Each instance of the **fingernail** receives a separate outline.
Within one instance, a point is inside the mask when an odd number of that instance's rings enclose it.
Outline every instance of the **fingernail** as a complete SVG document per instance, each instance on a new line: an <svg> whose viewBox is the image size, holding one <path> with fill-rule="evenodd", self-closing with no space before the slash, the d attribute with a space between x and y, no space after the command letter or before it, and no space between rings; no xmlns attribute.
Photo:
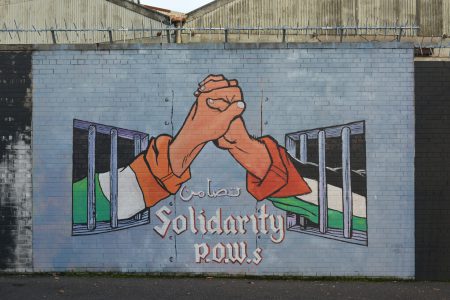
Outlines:
<svg viewBox="0 0 450 300"><path fill-rule="evenodd" d="M242 108L241 109L245 108L245 103L241 101L237 102L237 104L238 108Z"/></svg>
<svg viewBox="0 0 450 300"><path fill-rule="evenodd" d="M209 104L211 104L215 101L210 98L207 99L207 100Z"/></svg>
<svg viewBox="0 0 450 300"><path fill-rule="evenodd" d="M205 90L205 86L201 86L199 89L200 91L204 91Z"/></svg>

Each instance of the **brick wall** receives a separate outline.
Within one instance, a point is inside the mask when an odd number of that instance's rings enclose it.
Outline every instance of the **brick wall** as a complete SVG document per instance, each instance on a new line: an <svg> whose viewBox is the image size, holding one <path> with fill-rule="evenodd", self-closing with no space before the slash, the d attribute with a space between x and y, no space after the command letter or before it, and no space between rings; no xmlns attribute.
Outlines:
<svg viewBox="0 0 450 300"><path fill-rule="evenodd" d="M414 277L414 87L413 50L401 44L288 45L226 45L212 45L153 45L124 49L119 47L106 50L40 50L33 53L34 106L33 131L34 270L39 271L60 271L69 270L214 273L268 275L273 274L318 275L383 276ZM362 246L323 237L288 231L282 244L274 244L267 234L255 234L249 230L243 235L201 235L188 232L178 235L171 230L162 239L153 229L161 224L155 213L164 206L172 211L171 219L181 214L188 216L190 206L210 217L221 207L224 216L254 214L265 204L270 214L285 215L268 201L257 202L246 191L245 172L227 153L208 144L191 167L192 178L187 184L192 191L206 190L208 178L214 188L240 187L242 192L238 199L231 197L183 201L178 194L150 208L150 224L114 232L83 236L72 236L72 181L74 136L73 119L79 119L147 133L151 136L162 134L177 134L194 100L193 94L199 81L211 73L220 73L240 81L247 106L244 116L249 132L255 136L270 135L283 145L287 133L365 120L365 143L367 174L367 204L368 246ZM245 242L250 252L261 247L263 259L260 264L196 263L194 259L194 245L205 242L212 246L220 243Z"/></svg>
<svg viewBox="0 0 450 300"><path fill-rule="evenodd" d="M29 271L32 267L32 229L31 164L31 52L0 52L0 271Z"/></svg>
<svg viewBox="0 0 450 300"><path fill-rule="evenodd" d="M416 204L416 277L422 279L447 280L450 276L450 256L448 250L450 246L450 234L448 230L450 223L450 202L449 175L450 156L449 152L450 142L450 107L449 103L450 95L450 61L419 61L415 63L416 101L416 151L415 174L416 186L415 190Z"/></svg>

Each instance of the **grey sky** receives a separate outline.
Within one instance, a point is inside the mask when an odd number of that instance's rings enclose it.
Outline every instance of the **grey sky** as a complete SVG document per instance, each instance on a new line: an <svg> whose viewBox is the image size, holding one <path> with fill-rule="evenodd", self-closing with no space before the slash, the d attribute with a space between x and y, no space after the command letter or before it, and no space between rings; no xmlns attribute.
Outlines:
<svg viewBox="0 0 450 300"><path fill-rule="evenodd" d="M191 11L197 8L210 2L212 2L212 0L141 0L141 3L144 4L155 6L186 13Z"/></svg>

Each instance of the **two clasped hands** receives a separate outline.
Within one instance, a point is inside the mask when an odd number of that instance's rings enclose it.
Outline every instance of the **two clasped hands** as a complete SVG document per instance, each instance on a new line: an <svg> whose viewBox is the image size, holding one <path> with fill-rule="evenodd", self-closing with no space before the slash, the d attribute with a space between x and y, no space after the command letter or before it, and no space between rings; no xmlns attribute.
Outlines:
<svg viewBox="0 0 450 300"><path fill-rule="evenodd" d="M221 75L210 75L200 83L197 90L194 94L196 98L183 125L175 137L163 135L151 139L149 146L146 151L137 157L130 166L135 175L142 192L146 207L150 207L178 191L183 183L191 178L190 165L207 143L212 141L219 148L229 152L240 165L247 170L247 191L259 201L273 196L279 197L309 193L310 189L290 161L289 156L283 147L270 137L254 138L247 131L243 117L246 106L241 88L236 80L229 80Z"/></svg>
<svg viewBox="0 0 450 300"><path fill-rule="evenodd" d="M237 80L229 80L222 75L210 75L200 83L198 89L195 93L196 99L182 127L169 147L169 158L173 173L177 176L181 176L206 144L211 141L219 148L226 150L250 173L260 179L264 178L270 168L271 160L269 153L264 143L254 138L248 133L242 116L246 107L242 91Z"/></svg>

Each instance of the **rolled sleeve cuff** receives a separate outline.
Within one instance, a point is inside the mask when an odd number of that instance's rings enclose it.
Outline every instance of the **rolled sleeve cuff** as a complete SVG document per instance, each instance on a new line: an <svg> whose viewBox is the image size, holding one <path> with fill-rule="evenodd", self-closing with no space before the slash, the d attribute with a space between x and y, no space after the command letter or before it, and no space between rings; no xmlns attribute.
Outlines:
<svg viewBox="0 0 450 300"><path fill-rule="evenodd" d="M264 178L260 179L247 171L247 188L248 192L254 196L259 201L264 199L270 196L283 187L287 183L288 175L280 154L277 143L273 139L269 137L264 137L259 140L264 143L269 153L271 160L271 164Z"/></svg>
<svg viewBox="0 0 450 300"><path fill-rule="evenodd" d="M171 136L161 135L155 139L151 139L149 146L146 153L139 155L131 165L132 168L135 173L142 191L144 195L144 199L147 207L153 206L160 201L177 192L183 183L190 179L190 170L188 169L180 176L176 176L173 172L170 164L169 155L169 146L172 140Z"/></svg>
<svg viewBox="0 0 450 300"><path fill-rule="evenodd" d="M310 193L311 190L299 172L291 162L286 151L283 147L279 146L277 142L270 137L264 137L259 140L264 143L269 153L271 160L271 166L263 179L261 180L248 172L247 175L247 190L258 200L262 200L271 197L282 197L297 196Z"/></svg>

